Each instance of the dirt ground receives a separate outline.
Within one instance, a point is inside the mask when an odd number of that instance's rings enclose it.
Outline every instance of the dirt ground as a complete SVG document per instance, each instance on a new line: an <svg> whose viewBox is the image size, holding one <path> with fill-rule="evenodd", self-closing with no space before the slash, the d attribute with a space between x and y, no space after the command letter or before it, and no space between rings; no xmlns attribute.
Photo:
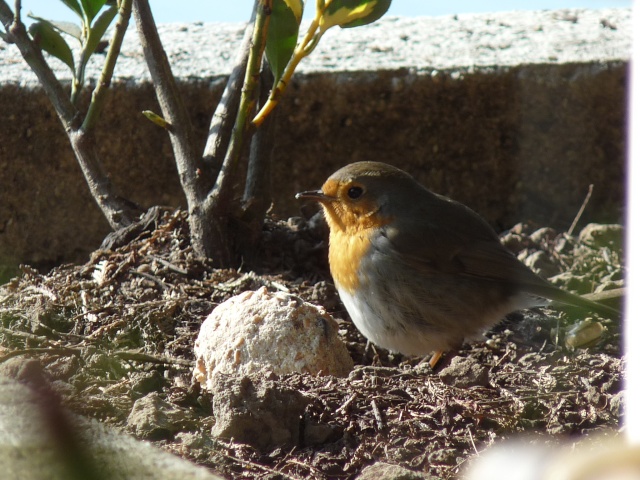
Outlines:
<svg viewBox="0 0 640 480"><path fill-rule="evenodd" d="M616 437L622 412L623 365L619 319L605 319L581 312L551 309L513 313L482 340L445 355L435 372L415 358L407 358L370 347L349 321L331 282L326 259L326 227L316 219L269 220L264 228L260 271L217 270L195 257L189 244L185 212L164 211L133 234L128 242L95 252L85 265L61 265L45 275L23 266L22 275L0 288L0 363L29 358L38 361L52 387L72 411L98 419L202 465L230 479L303 479L354 478L367 466L380 460L445 479L457 477L472 457L494 442L518 433L574 440L605 431ZM322 307L333 315L356 366L347 379L297 374L267 379L278 389L298 391L305 397L298 443L264 448L212 436L212 394L201 390L191 377L194 361L193 344L201 323L214 307L233 295L264 286L271 291L287 291ZM599 234L571 236L519 224L502 239L516 254L564 287L581 293L619 287L623 278L620 227L598 229ZM152 397L162 414L147 426L133 425L130 414L136 400Z"/></svg>

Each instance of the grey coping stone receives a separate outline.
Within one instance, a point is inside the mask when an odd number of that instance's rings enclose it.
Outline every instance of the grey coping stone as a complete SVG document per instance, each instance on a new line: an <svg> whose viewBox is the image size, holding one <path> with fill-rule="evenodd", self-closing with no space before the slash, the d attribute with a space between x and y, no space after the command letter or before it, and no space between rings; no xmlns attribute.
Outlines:
<svg viewBox="0 0 640 480"><path fill-rule="evenodd" d="M302 61L298 68L299 73L374 71L409 68L421 73L430 73L436 70L472 71L481 69L529 64L600 62L629 59L631 46L631 9L604 9L600 10L561 10L480 14L465 14L437 17L384 17L377 22L364 27L349 29L334 28L329 30L311 55ZM232 69L236 48L242 38L244 23L177 23L159 25L159 32L176 76L182 79L202 79L228 75ZM137 82L150 80L132 18L115 72L115 81ZM12 83L24 86L37 86L37 80L20 56L17 48L0 43L0 83ZM103 57L97 54L87 68L87 78L98 76ZM61 62L54 60L56 74L63 79L70 79L70 70Z"/></svg>

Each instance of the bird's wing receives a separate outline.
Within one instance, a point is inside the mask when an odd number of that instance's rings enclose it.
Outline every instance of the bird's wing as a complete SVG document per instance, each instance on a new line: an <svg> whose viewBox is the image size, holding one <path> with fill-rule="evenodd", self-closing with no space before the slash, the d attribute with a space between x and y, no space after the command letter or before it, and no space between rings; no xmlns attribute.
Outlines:
<svg viewBox="0 0 640 480"><path fill-rule="evenodd" d="M489 225L472 211L455 209L451 211L446 209L441 214L451 214L448 218L452 221L436 223L429 219L419 222L412 221L410 228L401 222L386 225L372 241L373 247L382 255L415 271L417 275L454 274L509 284L529 294L554 300L597 312L614 319L620 313L615 310L559 289L534 273L501 244L498 238Z"/></svg>
<svg viewBox="0 0 640 480"><path fill-rule="evenodd" d="M550 285L531 271L501 244L498 237L490 225L477 214L466 206L443 197L436 196L429 202L422 202L424 206L408 215L405 220L401 217L397 217L395 222L387 224L372 243L382 252L387 252L393 256L395 261L401 262L424 273L446 273L472 276L489 280L536 287Z"/></svg>
<svg viewBox="0 0 640 480"><path fill-rule="evenodd" d="M388 253L393 259L421 272L435 274L442 273L466 275L497 281L519 284L525 283L540 284L546 283L525 266L492 235L482 235L478 238L466 237L463 232L453 231L446 232L436 226L426 224L411 230L389 227L384 230L373 243L379 251Z"/></svg>

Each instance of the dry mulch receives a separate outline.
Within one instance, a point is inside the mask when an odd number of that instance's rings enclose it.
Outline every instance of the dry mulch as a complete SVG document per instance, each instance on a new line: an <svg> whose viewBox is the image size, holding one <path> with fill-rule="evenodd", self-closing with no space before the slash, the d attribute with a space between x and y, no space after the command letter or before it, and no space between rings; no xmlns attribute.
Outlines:
<svg viewBox="0 0 640 480"><path fill-rule="evenodd" d="M127 419L135 401L154 392L184 415L171 430L140 435L167 449L232 479L274 478L355 478L364 467L380 460L443 478L454 478L478 451L517 432L575 439L604 430L617 431L621 416L623 364L621 358L619 321L594 318L604 328L591 345L572 350L554 340L563 336L557 334L583 321L586 315L550 310L515 313L490 333L486 342L477 342L446 355L435 373L415 360L370 348L348 320L331 283L326 264L325 227L315 219L268 220L260 253L261 272L215 269L192 254L184 212L165 211L123 245L96 251L84 266L63 265L44 275L24 266L22 275L0 288L0 364L20 358L35 358L69 409L131 432ZM285 290L324 307L339 321L340 331L357 366L348 378L320 377L298 374L275 379L281 386L302 392L309 401L301 421L301 443L262 452L251 446L212 437L211 394L200 390L190 377L194 359L192 346L201 323L215 306L233 295L262 286L274 291ZM533 243L529 234L533 229L520 225L513 230L508 240L519 248L546 252L548 261L564 270L578 270L583 280L585 265L592 269L591 283L621 276L621 252L607 248L607 253L578 244L577 239L549 232ZM592 256L573 257L576 252L586 252Z"/></svg>

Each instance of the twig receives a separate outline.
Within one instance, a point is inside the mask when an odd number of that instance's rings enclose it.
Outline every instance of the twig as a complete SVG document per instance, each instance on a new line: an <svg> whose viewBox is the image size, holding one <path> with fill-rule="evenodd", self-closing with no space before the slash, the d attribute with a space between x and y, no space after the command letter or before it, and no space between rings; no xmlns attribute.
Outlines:
<svg viewBox="0 0 640 480"><path fill-rule="evenodd" d="M229 454L221 453L221 455L232 461L264 471L273 474L284 477L291 480L302 480L301 477L293 476L278 470L273 469L255 462L250 461L242 459L236 456Z"/></svg>
<svg viewBox="0 0 640 480"><path fill-rule="evenodd" d="M44 336L39 336L31 333L25 332L18 330L13 330L0 326L0 333L11 336L28 339L29 340L38 342L45 343L50 341L50 339Z"/></svg>
<svg viewBox="0 0 640 480"><path fill-rule="evenodd" d="M567 236L571 236L586 207L591 197L593 191L594 185L590 184L588 188L588 191L583 202L572 223L570 227L567 232Z"/></svg>
<svg viewBox="0 0 640 480"><path fill-rule="evenodd" d="M376 420L378 430L383 430L385 425L380 411L379 410L376 402L374 398L371 401L371 406L373 411L374 417Z"/></svg>
<svg viewBox="0 0 640 480"><path fill-rule="evenodd" d="M145 272L136 271L132 271L132 274L140 276L149 280L153 282L163 289L164 290L168 290L169 286L163 281L157 277L153 275L149 274Z"/></svg>
<svg viewBox="0 0 640 480"><path fill-rule="evenodd" d="M250 21L245 30L235 65L228 80L224 91L212 117L207 140L203 155L203 162L211 167L215 176L219 172L229 141L237 113L240 100L244 76L246 71L253 33L253 26L258 0L255 1Z"/></svg>
<svg viewBox="0 0 640 480"><path fill-rule="evenodd" d="M471 444L474 450L476 455L479 455L479 453L476 447L471 430L469 426L467 426L467 432L469 436Z"/></svg>
<svg viewBox="0 0 640 480"><path fill-rule="evenodd" d="M102 389L102 394L105 395L109 395L124 386L128 386L132 383L130 378L126 378L114 384L109 386Z"/></svg>
<svg viewBox="0 0 640 480"><path fill-rule="evenodd" d="M249 131L249 116L253 114L256 103L255 92L258 85L259 72L266 43L266 39L272 4L272 0L258 0L257 9L248 61L246 69L240 103L230 142L220 171L215 184L205 203L205 209L213 209L214 204L216 210L220 212L227 212L233 189L233 181L238 164L241 151L246 135Z"/></svg>
<svg viewBox="0 0 640 480"><path fill-rule="evenodd" d="M113 352L113 355L125 360L137 361L142 362L161 364L171 364L189 367L193 367L194 362L177 358L165 356L156 356L140 352L127 350L121 350Z"/></svg>
<svg viewBox="0 0 640 480"><path fill-rule="evenodd" d="M353 393L336 411L336 413L344 413L352 402L356 399L358 395L357 393Z"/></svg>
<svg viewBox="0 0 640 480"><path fill-rule="evenodd" d="M183 275L187 275L188 271L177 266L173 264L168 261L161 258L156 255L148 255L148 259L149 258L160 263L169 269L175 272Z"/></svg>
<svg viewBox="0 0 640 480"><path fill-rule="evenodd" d="M535 395L518 397L505 389L501 392L509 394L508 398L502 398L491 400L482 400L478 402L478 406L494 405L504 403L511 403L515 400L521 403L521 402L526 401L557 396L567 397L572 395L582 393L578 390L571 390L555 392L541 393L536 393Z"/></svg>
<svg viewBox="0 0 640 480"><path fill-rule="evenodd" d="M0 18L5 28L8 39L17 46L26 62L37 77L45 92L55 109L65 128L77 128L79 124L78 112L70 101L61 84L45 60L41 51L32 41L19 17L19 11L14 14L4 0L0 0Z"/></svg>
<svg viewBox="0 0 640 480"><path fill-rule="evenodd" d="M299 460L295 458L291 458L286 460L286 463L300 466L314 473L319 477L316 478L323 478L325 475L323 471L314 466ZM292 478L300 478L298 477L289 477Z"/></svg>
<svg viewBox="0 0 640 480"><path fill-rule="evenodd" d="M148 0L133 0L133 12L145 58L153 83L157 98L165 120L172 125L169 134L182 187L190 210L199 204L199 200L197 193L197 157L195 151L194 133L189 116L183 102L156 27Z"/></svg>
<svg viewBox="0 0 640 480"><path fill-rule="evenodd" d="M86 340L86 337L81 335L70 333L60 332L42 323L38 323L38 328L44 329L52 335L58 338L72 338L77 340L82 341Z"/></svg>
<svg viewBox="0 0 640 480"><path fill-rule="evenodd" d="M301 41L297 44L292 56L276 86L272 90L267 101L252 121L253 126L259 127L275 107L276 107L288 85L299 62L313 50L324 32L320 27L321 11L317 9L316 16L312 21L307 32Z"/></svg>
<svg viewBox="0 0 640 480"><path fill-rule="evenodd" d="M102 333L127 324L128 323L125 319L120 319L106 325L102 325L93 332L87 335L87 340L93 340L99 337Z"/></svg>
<svg viewBox="0 0 640 480"><path fill-rule="evenodd" d="M272 203L271 180L271 162L275 141L276 111L269 115L253 137L251 142L246 184L243 199L244 220L254 223L252 232L260 232L265 215ZM273 82L273 76L265 59L263 63L262 72L260 76L260 105L264 105L267 101L269 93L269 87Z"/></svg>
<svg viewBox="0 0 640 480"><path fill-rule="evenodd" d="M509 348L508 344L504 354L496 363L496 364L491 366L491 370L492 370L500 366L508 356L512 354L514 352Z"/></svg>
<svg viewBox="0 0 640 480"><path fill-rule="evenodd" d="M119 10L118 18L115 24L114 30L100 78L92 94L92 99L90 104L82 126L83 130L88 130L94 127L104 105L106 97L105 93L111 83L112 78L116 63L119 56L124 36L127 30L132 10L132 0L122 0Z"/></svg>
<svg viewBox="0 0 640 480"><path fill-rule="evenodd" d="M76 348L62 347L37 347L35 348L31 348L14 350L0 357L0 364L12 358L23 355L38 354L67 355L81 355L81 350Z"/></svg>
<svg viewBox="0 0 640 480"><path fill-rule="evenodd" d="M95 147L95 137L89 132L82 132L81 127L81 116L68 97L64 89L47 63L41 51L33 42L27 33L24 24L20 21L18 12L15 16L4 0L0 0L0 19L5 26L9 40L16 44L26 62L37 77L50 102L53 106L68 136L77 159L94 199L103 213L109 224L114 230L130 224L137 215L137 210L135 206L118 195L115 190L109 178L104 172Z"/></svg>
<svg viewBox="0 0 640 480"><path fill-rule="evenodd" d="M87 315L100 313L105 312L112 312L115 307L108 305L106 306L101 306L94 308L85 310L80 313L73 316L68 320L75 321L86 316ZM89 338L84 336L83 336L83 338Z"/></svg>

